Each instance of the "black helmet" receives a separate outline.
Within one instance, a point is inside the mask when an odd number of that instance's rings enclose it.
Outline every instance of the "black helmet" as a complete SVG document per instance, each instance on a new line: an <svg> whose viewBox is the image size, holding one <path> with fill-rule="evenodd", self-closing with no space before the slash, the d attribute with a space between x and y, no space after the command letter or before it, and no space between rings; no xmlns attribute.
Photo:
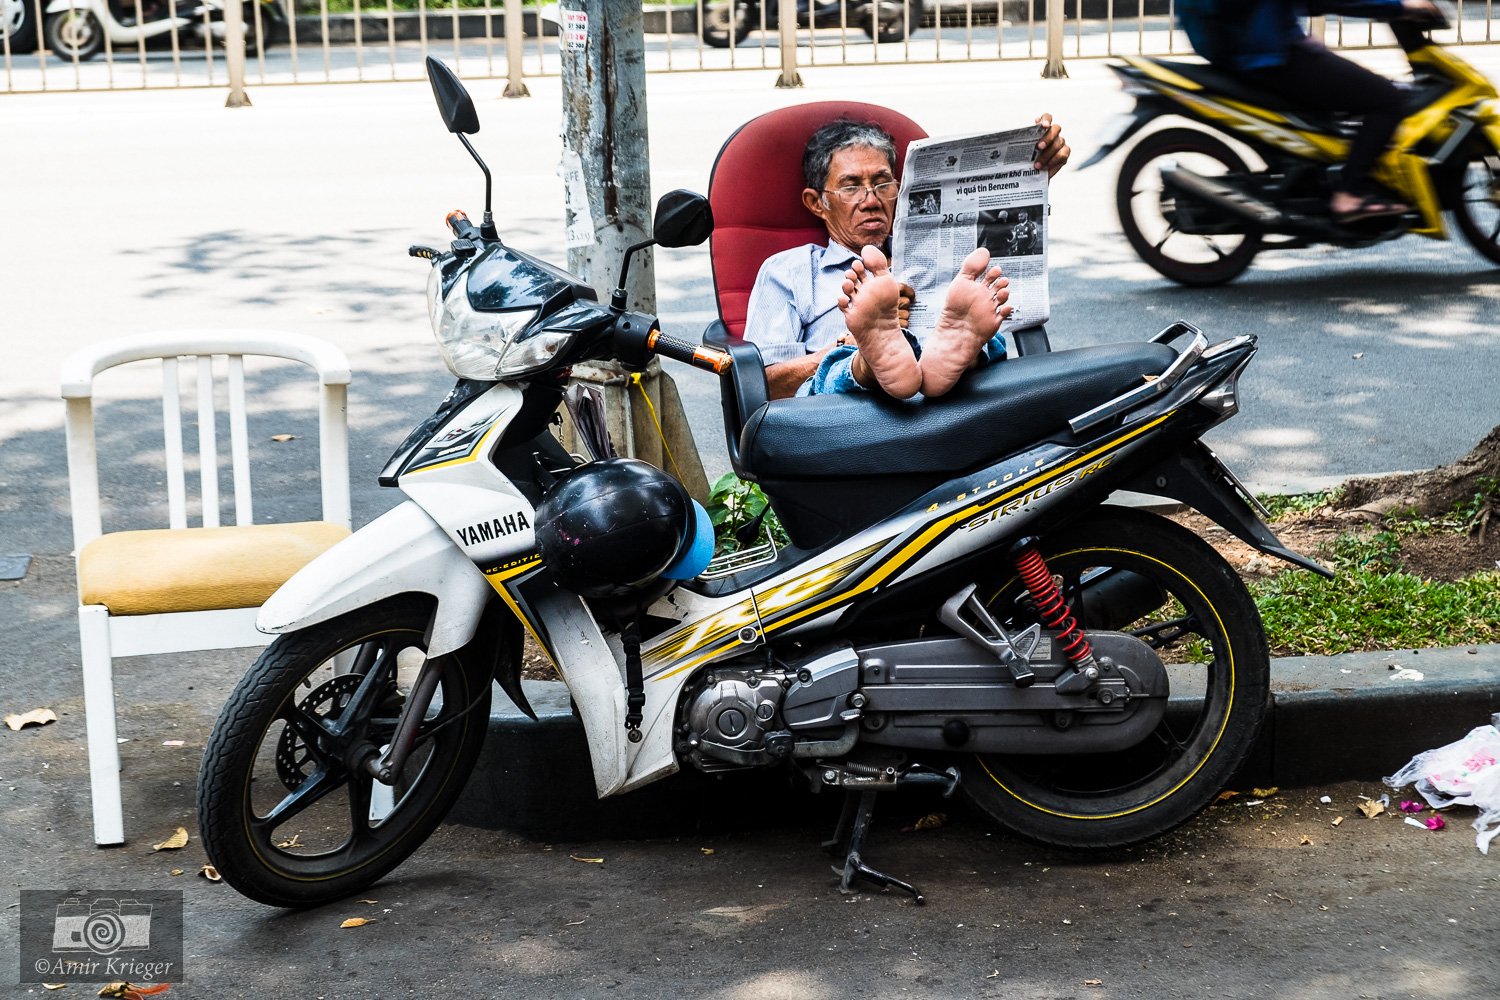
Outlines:
<svg viewBox="0 0 1500 1000"><path fill-rule="evenodd" d="M633 597L648 602L666 590L657 584L665 574L674 579L687 579L700 573L712 552L713 536L708 516L672 476L640 460L612 457L583 465L548 489L536 511L535 539L548 569L560 585L586 598L614 600Z"/></svg>

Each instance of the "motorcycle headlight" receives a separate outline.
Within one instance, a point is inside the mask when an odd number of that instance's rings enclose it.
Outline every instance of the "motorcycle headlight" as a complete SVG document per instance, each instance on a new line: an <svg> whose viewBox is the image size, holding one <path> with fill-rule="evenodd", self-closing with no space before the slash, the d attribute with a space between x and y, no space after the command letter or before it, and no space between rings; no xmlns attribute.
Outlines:
<svg viewBox="0 0 1500 1000"><path fill-rule="evenodd" d="M537 317L539 310L534 308L498 311L481 311L471 308L464 275L453 281L446 295L442 291L442 273L435 267L429 276L428 289L429 311L437 344L448 368L456 377L490 381L522 374L544 366L565 346L572 334L564 332L538 332L522 338L522 333Z"/></svg>

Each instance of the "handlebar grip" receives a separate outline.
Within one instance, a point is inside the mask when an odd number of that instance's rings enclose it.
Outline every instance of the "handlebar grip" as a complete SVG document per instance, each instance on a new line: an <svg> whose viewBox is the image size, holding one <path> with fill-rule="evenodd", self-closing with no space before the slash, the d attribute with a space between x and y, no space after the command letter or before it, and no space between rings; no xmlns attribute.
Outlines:
<svg viewBox="0 0 1500 1000"><path fill-rule="evenodd" d="M647 348L659 355L720 375L732 365L732 358L728 353L700 344L695 344L669 337L656 328L647 339Z"/></svg>
<svg viewBox="0 0 1500 1000"><path fill-rule="evenodd" d="M480 230L473 226L464 212L456 209L448 213L445 220L450 229L458 239L477 241L481 238Z"/></svg>

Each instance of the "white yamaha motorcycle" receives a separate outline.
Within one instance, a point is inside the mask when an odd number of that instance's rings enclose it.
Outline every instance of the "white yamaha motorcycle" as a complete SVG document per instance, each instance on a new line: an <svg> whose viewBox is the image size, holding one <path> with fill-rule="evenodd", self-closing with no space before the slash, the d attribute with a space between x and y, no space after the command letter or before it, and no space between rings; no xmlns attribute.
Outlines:
<svg viewBox="0 0 1500 1000"><path fill-rule="evenodd" d="M126 0L118 11L111 0L47 0L43 24L46 47L65 61L90 60L104 50L106 42L115 47L132 46L176 32L202 39L205 35L222 44L226 36L225 0ZM284 38L288 30L287 19L278 0L238 0L242 5L246 53L252 56Z"/></svg>
<svg viewBox="0 0 1500 1000"><path fill-rule="evenodd" d="M714 772L792 767L814 786L847 792L842 888L859 878L918 892L865 864L860 852L878 794L918 784L959 791L1002 826L1044 843L1084 849L1137 843L1185 822L1211 801L1251 750L1268 698L1268 649L1256 609L1239 578L1209 545L1169 520L1103 503L1118 488L1186 501L1259 549L1318 572L1322 567L1281 547L1235 479L1197 439L1237 411L1236 381L1256 350L1248 336L1213 344L1180 322L1149 342L1037 354L978 369L947 397L911 404L867 394L769 401L755 345L697 346L663 336L654 317L626 311L623 290L603 305L581 280L503 243L490 216L487 193L483 226L454 213L448 249L411 248L432 263L428 294L439 349L459 381L435 413L409 434L380 477L408 498L309 565L264 605L259 627L279 634L231 695L208 742L197 794L208 858L238 891L273 906L312 906L360 891L411 855L442 819L470 774L485 735L493 680L528 713L519 678L523 631L551 656L583 722L599 796L618 795L688 767ZM629 459L576 463L547 432L573 364L609 356L642 367L656 354L720 373L731 462L769 494L792 545L705 563L713 542L703 513L666 474ZM713 225L705 199L679 190L660 199L652 242L669 248L703 242ZM454 74L429 58L429 74L446 123L466 146L479 121Z"/></svg>

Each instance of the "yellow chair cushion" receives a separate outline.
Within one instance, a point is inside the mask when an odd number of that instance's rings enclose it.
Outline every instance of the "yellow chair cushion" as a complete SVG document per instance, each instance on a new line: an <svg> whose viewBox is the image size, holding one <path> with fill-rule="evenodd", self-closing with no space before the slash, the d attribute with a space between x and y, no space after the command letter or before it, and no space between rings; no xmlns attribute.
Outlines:
<svg viewBox="0 0 1500 1000"><path fill-rule="evenodd" d="M78 555L78 582L82 605L104 605L112 615L124 616L258 607L294 573L350 533L347 528L331 523L321 521L258 525L128 531L105 534L88 543Z"/></svg>

